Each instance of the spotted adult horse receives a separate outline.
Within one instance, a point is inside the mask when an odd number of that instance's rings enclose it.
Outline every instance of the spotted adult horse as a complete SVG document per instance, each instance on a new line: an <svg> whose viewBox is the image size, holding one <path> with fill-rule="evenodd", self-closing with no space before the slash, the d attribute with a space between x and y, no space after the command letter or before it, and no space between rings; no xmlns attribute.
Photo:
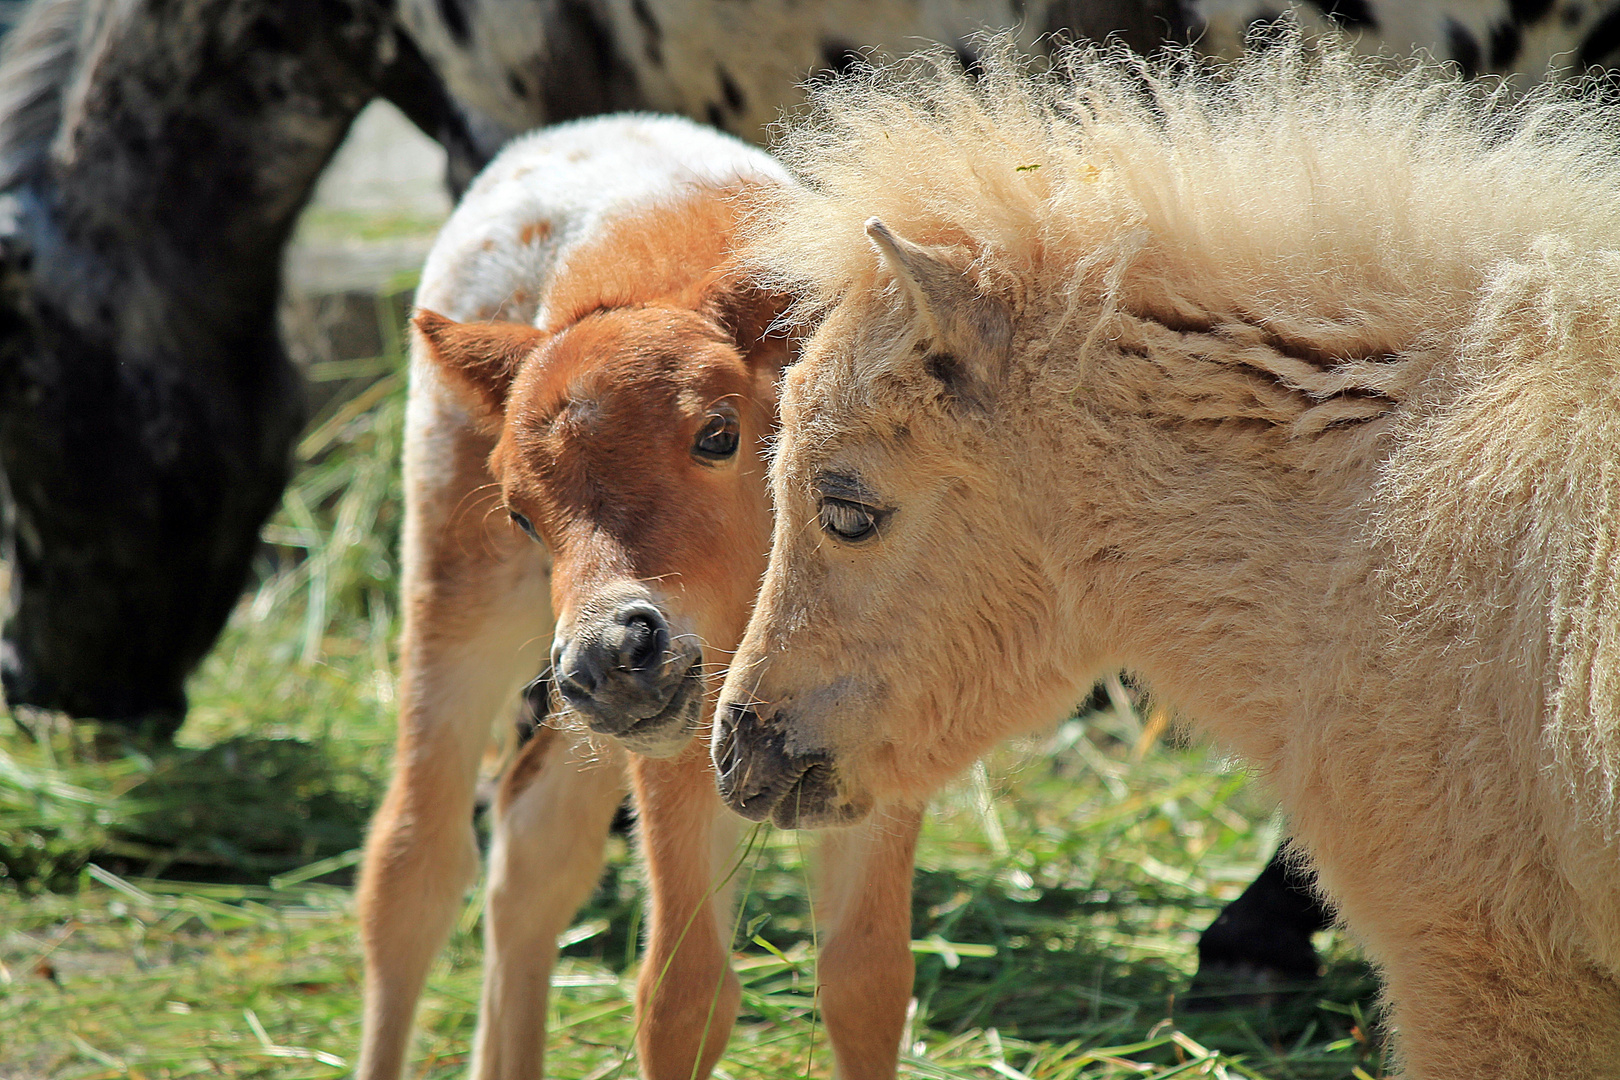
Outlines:
<svg viewBox="0 0 1620 1080"><path fill-rule="evenodd" d="M1125 27L1144 49L1163 27L1141 15L1114 17L1095 3L871 3L836 9L783 2L679 6L701 17L680 22L675 5L442 0L414 2L287 0L38 0L6 43L0 69L0 356L0 466L7 484L3 525L15 602L6 625L0 671L8 701L172 733L185 715L184 679L210 647L242 584L260 525L277 501L302 413L299 379L280 347L274 315L282 252L298 212L360 107L377 95L390 99L450 152L450 181L458 191L510 136L549 123L629 107L687 114L754 139L814 70L846 64L864 48L899 51L920 40L963 41L976 30L1028 20L1027 40L1049 31L1097 35ZM757 49L763 35L781 47Z"/></svg>
<svg viewBox="0 0 1620 1080"><path fill-rule="evenodd" d="M1255 26L1271 22L1291 10L1306 28L1316 32L1335 30L1347 33L1358 50L1404 56L1416 48L1453 65L1466 77L1488 74L1516 76L1523 85L1582 74L1592 69L1613 66L1620 51L1620 6L1593 0L1494 0L1480 4L1438 0L1318 0L1297 6L1261 0L1190 0L1187 10L1194 38L1202 51L1230 58L1243 52L1245 36Z"/></svg>

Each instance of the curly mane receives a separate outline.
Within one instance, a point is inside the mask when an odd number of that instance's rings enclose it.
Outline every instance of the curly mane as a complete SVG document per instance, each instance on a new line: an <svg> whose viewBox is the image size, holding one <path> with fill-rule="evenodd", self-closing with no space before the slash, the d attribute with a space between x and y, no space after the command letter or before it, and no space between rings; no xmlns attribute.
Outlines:
<svg viewBox="0 0 1620 1080"><path fill-rule="evenodd" d="M1549 235L1582 252L1620 243L1620 112L1598 103L1591 86L1546 86L1518 96L1506 84L1467 82L1435 63L1377 61L1285 28L1242 60L1222 67L1180 51L1152 61L1110 46L1062 52L1038 72L1003 39L992 42L971 74L945 51L818 85L803 113L787 121L777 151L805 184L779 191L753 224L750 253L772 284L798 292L812 315L847 297L853 305L892 303L861 224L874 215L911 240L965 250L981 285L1047 320L1047 340L1056 340L1082 309L1094 321L1085 338L1150 349L1193 394L1179 409L1289 424L1296 435L1387 412L1441 355L1453 354L1492 267L1523 257Z"/></svg>

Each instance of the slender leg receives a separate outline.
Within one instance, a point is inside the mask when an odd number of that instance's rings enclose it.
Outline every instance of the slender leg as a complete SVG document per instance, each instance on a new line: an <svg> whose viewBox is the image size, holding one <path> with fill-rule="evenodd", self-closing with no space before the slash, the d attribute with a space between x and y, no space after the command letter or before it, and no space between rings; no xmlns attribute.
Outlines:
<svg viewBox="0 0 1620 1080"><path fill-rule="evenodd" d="M517 685L542 667L551 621L545 553L490 512L493 492L485 468L489 441L469 430L453 408L413 396L406 459L407 509L404 550L401 706L397 747L390 787L369 831L358 893L360 929L366 971L362 1044L357 1075L363 1080L395 1080L403 1067L413 1016L431 962L444 943L478 862L471 821L477 768L496 714L511 704Z"/></svg>
<svg viewBox="0 0 1620 1080"><path fill-rule="evenodd" d="M1486 926L1472 920L1425 918L1422 909L1408 913L1422 919L1403 933L1379 936L1399 942L1383 969L1394 1005L1390 1018L1397 1033L1396 1048L1407 1080L1544 1080L1599 1080L1620 1076L1620 983L1588 961L1544 947L1544 931L1508 930Z"/></svg>
<svg viewBox="0 0 1620 1080"><path fill-rule="evenodd" d="M731 888L721 882L740 833L741 821L724 808L718 798L705 740L695 739L681 755L669 760L634 759L632 765L640 815L640 833L649 886L648 938L637 987L638 1044L643 1074L649 1080L700 1080L708 1076L728 1040L740 1000L740 985L729 964Z"/></svg>
<svg viewBox="0 0 1620 1080"><path fill-rule="evenodd" d="M893 807L881 809L855 828L828 831L823 838L819 906L824 910L818 968L820 1006L835 1057L836 1074L843 1080L891 1080L896 1074L898 1053L914 978L914 962L911 950L911 889L916 843L921 820L921 808Z"/></svg>
<svg viewBox="0 0 1620 1080"><path fill-rule="evenodd" d="M485 975L471 1075L478 1080L534 1080L542 1075L548 983L556 960L556 940L599 880L605 840L615 811L627 792L623 754L608 747L587 745L556 729L541 727L521 750L501 782L497 797L485 923Z"/></svg>

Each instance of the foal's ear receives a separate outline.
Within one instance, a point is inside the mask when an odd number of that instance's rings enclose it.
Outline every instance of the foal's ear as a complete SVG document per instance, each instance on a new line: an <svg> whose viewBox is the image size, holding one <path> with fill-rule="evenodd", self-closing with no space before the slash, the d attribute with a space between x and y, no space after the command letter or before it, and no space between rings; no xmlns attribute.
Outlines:
<svg viewBox="0 0 1620 1080"><path fill-rule="evenodd" d="M737 273L729 273L712 281L705 292L704 306L734 341L750 368L774 367L779 370L789 364L799 336L786 324L785 317L794 302L789 295L759 287Z"/></svg>
<svg viewBox="0 0 1620 1080"><path fill-rule="evenodd" d="M1011 347L1013 321L1004 303L980 292L962 269L942 254L898 236L874 216L864 227L879 255L912 300L932 342L929 370L961 398L983 404L999 385Z"/></svg>
<svg viewBox="0 0 1620 1080"><path fill-rule="evenodd" d="M498 424L503 416L511 383L522 361L549 336L543 331L521 324L505 322L459 323L429 310L419 309L413 321L425 344L427 354L450 381L478 402L486 418Z"/></svg>

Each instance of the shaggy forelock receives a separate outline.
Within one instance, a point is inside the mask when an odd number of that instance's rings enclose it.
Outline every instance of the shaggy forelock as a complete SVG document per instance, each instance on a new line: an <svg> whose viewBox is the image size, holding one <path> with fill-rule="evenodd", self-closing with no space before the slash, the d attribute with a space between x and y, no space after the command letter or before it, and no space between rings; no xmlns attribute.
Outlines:
<svg viewBox="0 0 1620 1080"><path fill-rule="evenodd" d="M1031 288L1116 304L1138 300L1179 309L1233 310L1308 334L1315 323L1382 325L1407 342L1438 312L1459 320L1492 261L1518 256L1544 233L1586 237L1597 248L1620 236L1620 117L1585 86L1544 86L1520 96L1501 84L1462 81L1437 64L1357 58L1342 44L1307 41L1286 30L1229 67L1200 62L1185 52L1147 61L1118 46L1061 52L1039 72L1004 39L991 42L975 75L964 74L954 54L941 51L816 85L805 110L786 123L777 151L804 184L777 190L750 225L748 251L768 282L803 296L801 310L814 316L846 297L858 305L896 304L862 226L873 215L914 242L960 246L980 283L1017 306Z"/></svg>

